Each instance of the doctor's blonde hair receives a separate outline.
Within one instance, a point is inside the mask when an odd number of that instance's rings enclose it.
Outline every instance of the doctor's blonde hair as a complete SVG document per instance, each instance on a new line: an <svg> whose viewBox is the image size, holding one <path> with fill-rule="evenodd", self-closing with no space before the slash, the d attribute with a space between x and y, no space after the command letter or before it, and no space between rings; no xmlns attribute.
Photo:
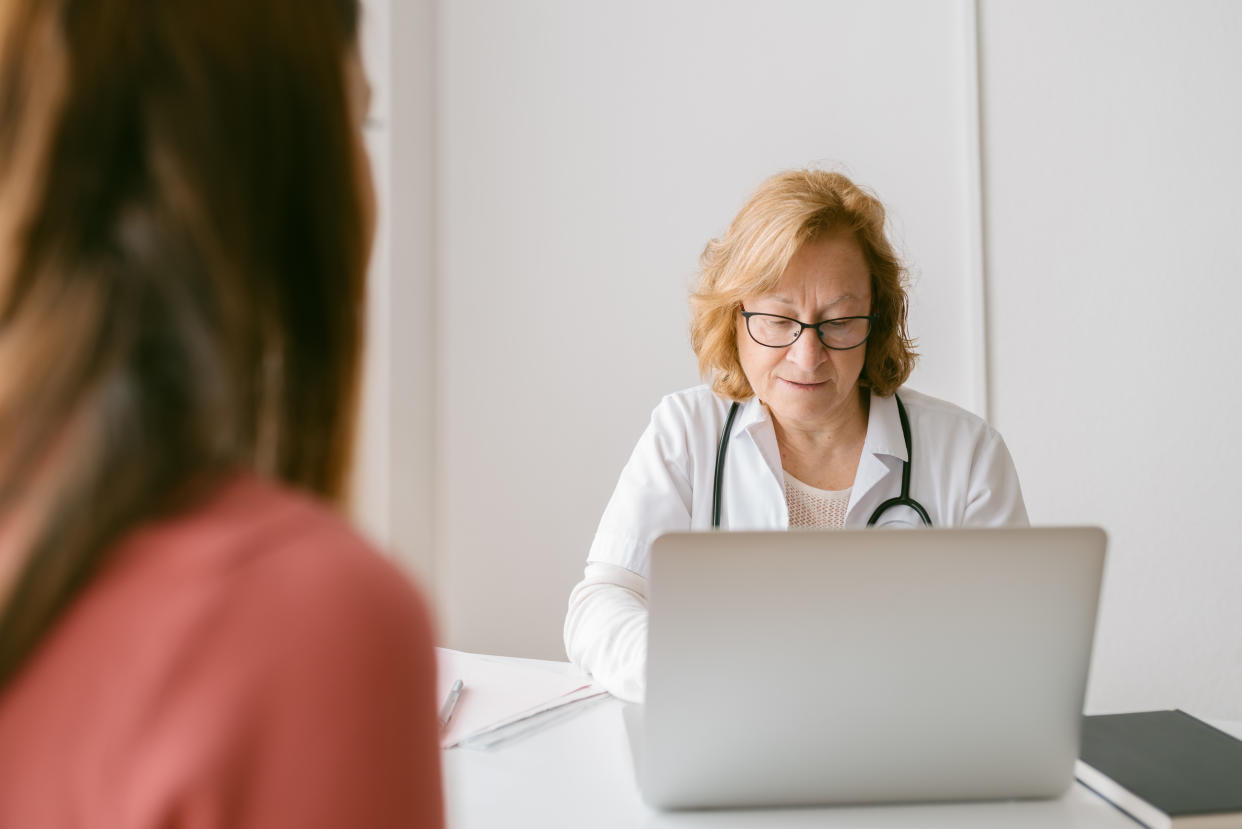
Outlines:
<svg viewBox="0 0 1242 829"><path fill-rule="evenodd" d="M870 267L873 323L859 384L881 396L891 395L908 378L917 356L907 330L907 275L884 232L885 210L877 198L840 173L808 169L780 172L765 181L737 214L723 237L709 241L701 256L698 282L691 296L691 340L703 377L710 377L715 393L742 402L755 394L741 367L736 341L742 298L773 290L798 248L838 230L853 232Z"/></svg>

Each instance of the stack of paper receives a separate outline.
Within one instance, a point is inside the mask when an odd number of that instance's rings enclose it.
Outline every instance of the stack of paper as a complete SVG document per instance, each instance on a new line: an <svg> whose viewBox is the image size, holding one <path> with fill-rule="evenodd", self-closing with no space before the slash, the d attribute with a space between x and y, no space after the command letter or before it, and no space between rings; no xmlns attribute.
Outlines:
<svg viewBox="0 0 1242 829"><path fill-rule="evenodd" d="M519 662L441 648L437 648L438 670L438 700L444 700L455 680L462 679L463 687L448 725L441 735L441 747L489 748L526 734L579 711L587 701L603 699L607 693L582 676L555 672L525 665Z"/></svg>

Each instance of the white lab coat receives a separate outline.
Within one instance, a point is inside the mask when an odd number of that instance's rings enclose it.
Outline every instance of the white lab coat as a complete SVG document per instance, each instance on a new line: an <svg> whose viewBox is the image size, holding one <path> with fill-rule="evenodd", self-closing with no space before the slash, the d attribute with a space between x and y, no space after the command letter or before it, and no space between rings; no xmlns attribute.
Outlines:
<svg viewBox="0 0 1242 829"><path fill-rule="evenodd" d="M589 552L585 576L571 593L564 631L567 655L616 696L635 701L643 699L646 655L646 586L651 541L666 531L710 528L715 455L731 402L714 394L706 385L667 395L658 405L624 469L602 517ZM910 493L928 511L934 526L1024 526L1028 521L1016 471L1001 436L980 418L952 404L903 387L898 393L909 417L913 456ZM721 529L783 529L789 527L783 473L773 422L766 406L754 397L742 405L732 427L723 478ZM866 434L845 520L846 527L864 527L877 505L900 494L902 463L907 457L895 398L871 396ZM912 510L889 510L879 524L917 526L921 523Z"/></svg>

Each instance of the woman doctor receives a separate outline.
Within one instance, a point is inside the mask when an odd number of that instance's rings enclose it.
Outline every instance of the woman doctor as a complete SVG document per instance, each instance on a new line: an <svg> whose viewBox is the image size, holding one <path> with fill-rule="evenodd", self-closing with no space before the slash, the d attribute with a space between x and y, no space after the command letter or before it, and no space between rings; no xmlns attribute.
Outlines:
<svg viewBox="0 0 1242 829"><path fill-rule="evenodd" d="M884 233L884 206L841 174L812 170L780 172L762 184L720 239L710 241L701 257L698 284L692 296L691 340L703 373L712 383L671 394L660 402L623 471L590 548L584 577L571 593L564 631L567 655L616 696L635 701L644 698L647 631L646 584L650 543L663 532L692 529L850 528L868 526L1009 526L1028 524L1016 471L1001 436L981 419L952 404L902 387L916 361L907 332L904 272Z"/></svg>

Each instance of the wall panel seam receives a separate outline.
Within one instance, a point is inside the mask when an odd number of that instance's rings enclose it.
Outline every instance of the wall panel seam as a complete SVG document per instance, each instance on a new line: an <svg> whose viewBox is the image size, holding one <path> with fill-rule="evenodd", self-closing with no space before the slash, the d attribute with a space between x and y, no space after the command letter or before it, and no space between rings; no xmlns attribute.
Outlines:
<svg viewBox="0 0 1242 829"><path fill-rule="evenodd" d="M970 298L969 318L976 320L971 332L972 338L974 409L985 419L990 420L992 409L990 371L990 354L985 206L984 169L981 45L978 25L981 0L963 0L963 80L965 164L965 201L966 257Z"/></svg>

